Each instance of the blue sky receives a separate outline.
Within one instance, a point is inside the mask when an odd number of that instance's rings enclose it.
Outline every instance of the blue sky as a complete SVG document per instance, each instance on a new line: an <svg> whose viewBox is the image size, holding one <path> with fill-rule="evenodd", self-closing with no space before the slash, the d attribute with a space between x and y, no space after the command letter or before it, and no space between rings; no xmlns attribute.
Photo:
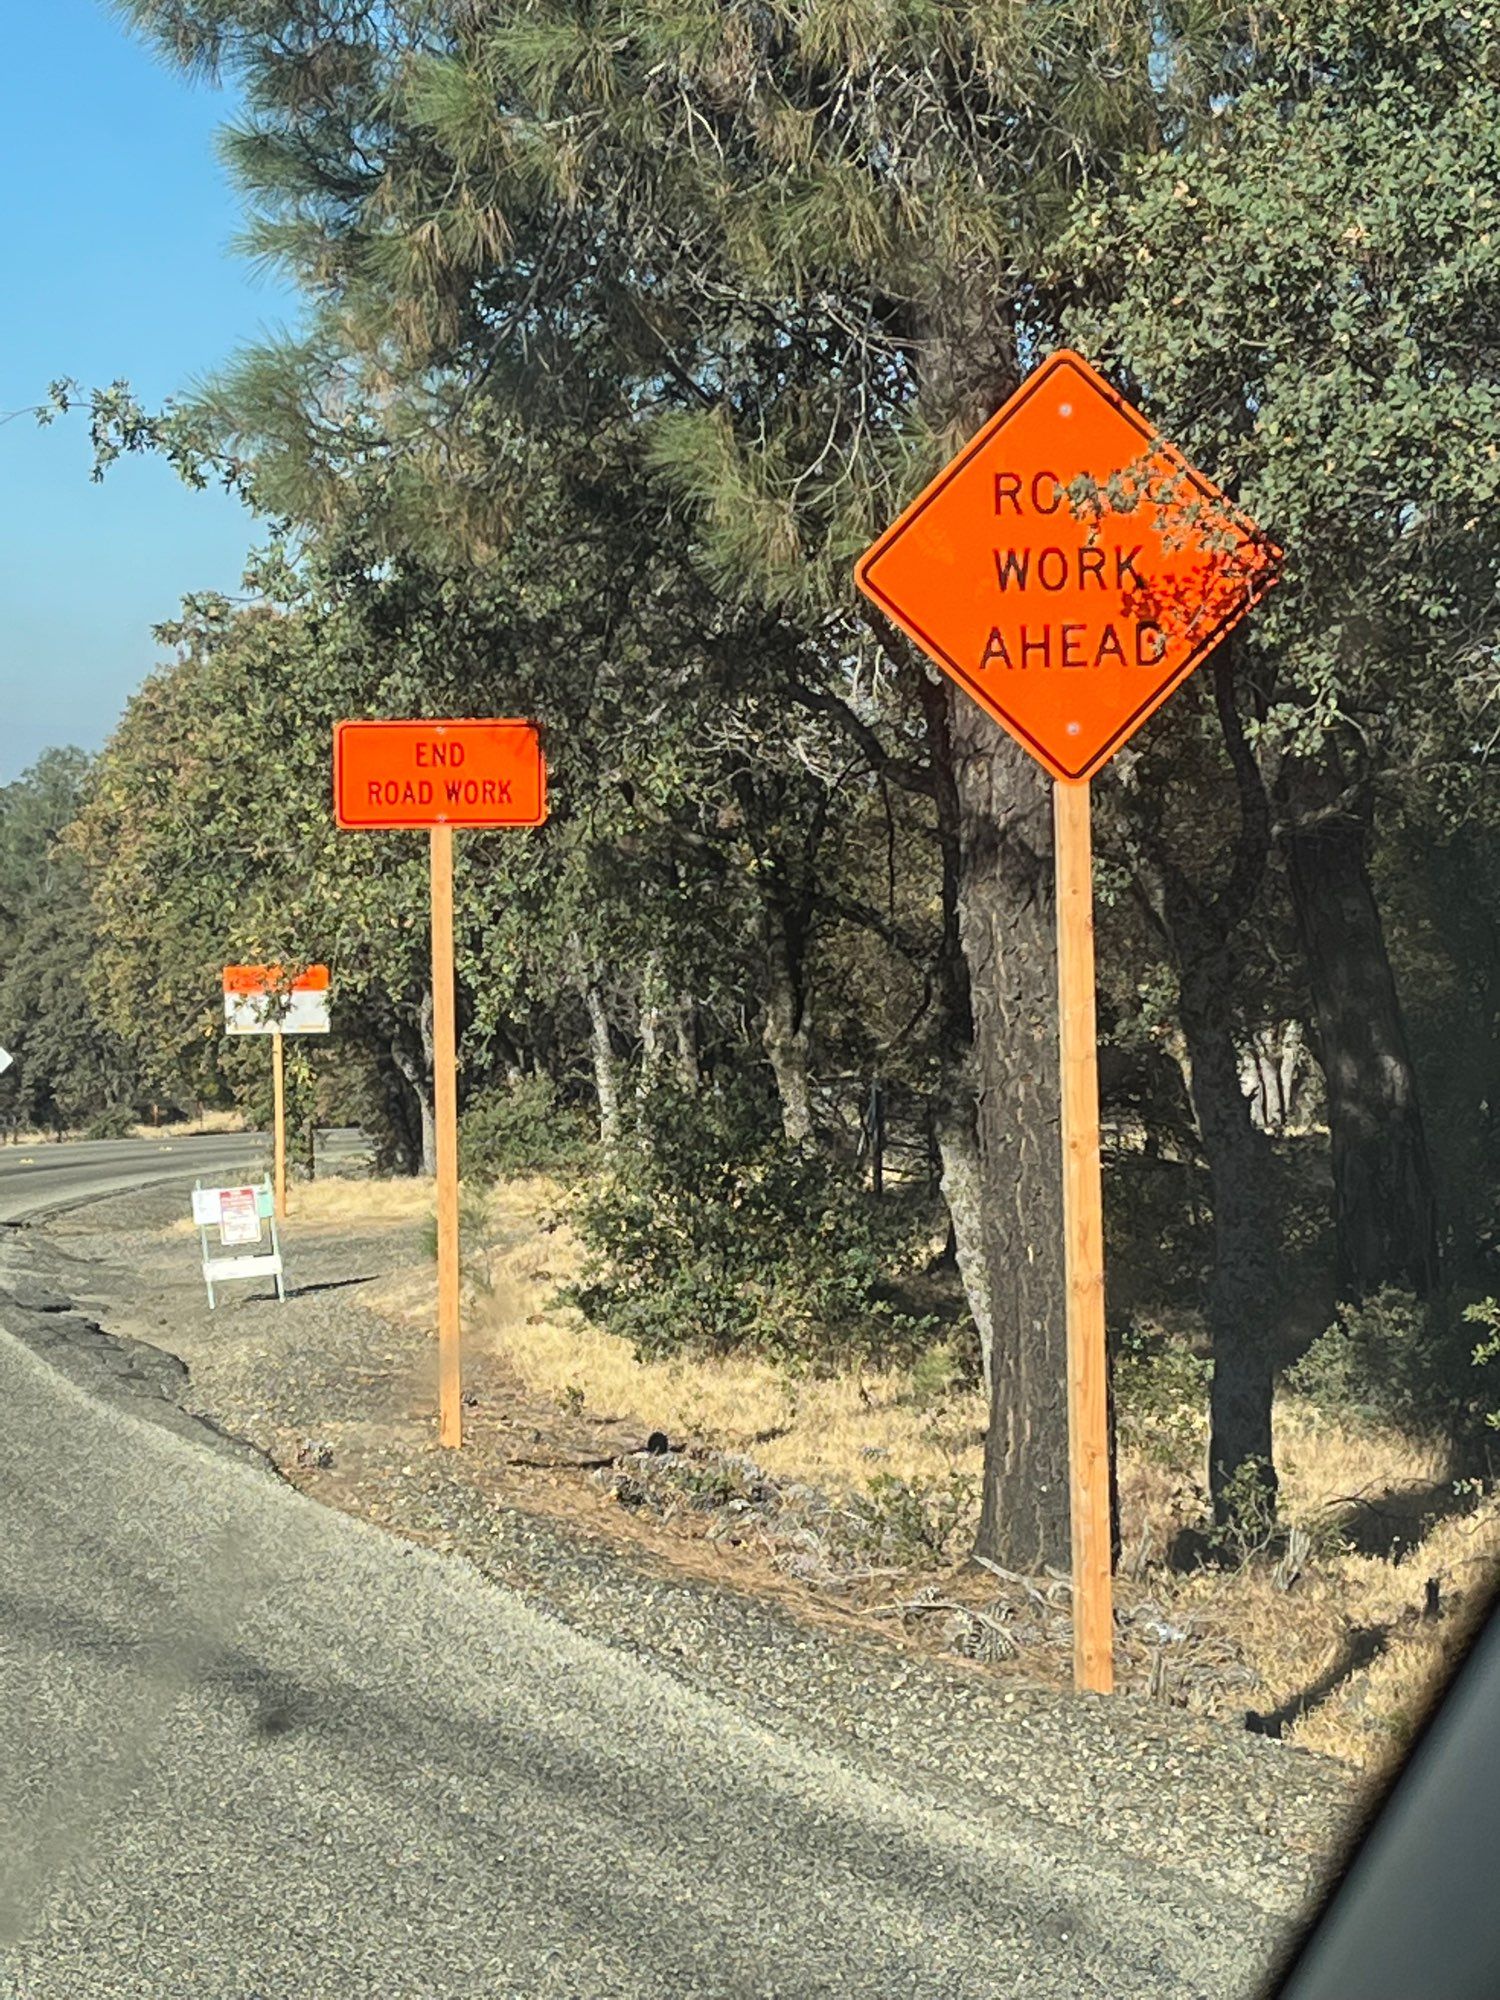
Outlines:
<svg viewBox="0 0 1500 2000"><path fill-rule="evenodd" d="M295 317L293 301L231 251L242 213L215 155L214 132L233 108L223 93L184 81L127 34L102 0L11 0L0 8L6 53L0 67L0 187L5 188L4 282L0 289L0 414L35 404L56 376L93 384L125 377L148 404L208 373L239 347ZM154 460L120 461L101 485L90 484L86 423L77 416L40 431L25 417L0 426L0 784L15 776L47 745L72 742L94 750L104 741L129 694L161 655L150 631L190 589L238 590L246 552L261 539L252 517L222 493L193 493Z"/></svg>

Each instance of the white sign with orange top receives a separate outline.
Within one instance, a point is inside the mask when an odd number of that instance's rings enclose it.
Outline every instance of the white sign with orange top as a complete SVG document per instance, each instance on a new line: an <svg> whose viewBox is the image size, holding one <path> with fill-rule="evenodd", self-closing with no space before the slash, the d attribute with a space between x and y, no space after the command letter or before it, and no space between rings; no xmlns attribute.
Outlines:
<svg viewBox="0 0 1500 2000"><path fill-rule="evenodd" d="M287 976L279 966L225 966L223 984L226 1031L231 1034L330 1033L329 971L326 965L316 965L295 976Z"/></svg>

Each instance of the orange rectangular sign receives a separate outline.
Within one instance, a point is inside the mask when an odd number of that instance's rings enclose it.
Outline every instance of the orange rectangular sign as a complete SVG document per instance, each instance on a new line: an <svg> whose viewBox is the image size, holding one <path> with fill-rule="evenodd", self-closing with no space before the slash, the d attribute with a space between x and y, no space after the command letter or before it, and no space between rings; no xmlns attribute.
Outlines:
<svg viewBox="0 0 1500 2000"><path fill-rule="evenodd" d="M546 819L546 776L538 729L530 722L512 720L348 721L335 725L334 756L335 813L338 825L353 829L390 829L444 825L459 827L534 826Z"/></svg>
<svg viewBox="0 0 1500 2000"><path fill-rule="evenodd" d="M294 992L326 992L331 984L327 965L314 965L289 978L285 977L280 966L250 965L228 965L223 970L223 989L226 995L270 995L281 991Z"/></svg>

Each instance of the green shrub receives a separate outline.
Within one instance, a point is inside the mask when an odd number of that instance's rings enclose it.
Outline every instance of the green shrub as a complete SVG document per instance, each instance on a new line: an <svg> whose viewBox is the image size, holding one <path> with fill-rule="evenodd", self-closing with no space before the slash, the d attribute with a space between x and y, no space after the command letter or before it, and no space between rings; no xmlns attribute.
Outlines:
<svg viewBox="0 0 1500 2000"><path fill-rule="evenodd" d="M122 1139L128 1137L132 1127L138 1120L138 1114L135 1108L129 1105L116 1104L101 1111L86 1126L84 1137L91 1140Z"/></svg>
<svg viewBox="0 0 1500 2000"><path fill-rule="evenodd" d="M512 1174L566 1172L582 1164L590 1145L584 1121L575 1108L560 1103L552 1080L544 1075L519 1078L505 1086L480 1092L465 1108L459 1123L460 1171L466 1177L493 1180Z"/></svg>
<svg viewBox="0 0 1500 2000"><path fill-rule="evenodd" d="M1223 1518L1210 1529L1205 1540L1219 1562L1241 1566L1271 1549L1279 1537L1275 1493L1268 1476L1272 1470L1265 1460L1251 1457L1238 1465L1226 1482L1218 1504Z"/></svg>
<svg viewBox="0 0 1500 2000"><path fill-rule="evenodd" d="M699 1097L665 1085L649 1101L638 1142L625 1145L584 1195L573 1216L589 1258L571 1297L590 1317L631 1341L638 1353L758 1351L783 1360L817 1364L852 1355L887 1360L925 1346L931 1323L897 1307L892 1280L915 1263L926 1240L927 1218L895 1196L875 1202L833 1163L783 1139L774 1109L745 1086Z"/></svg>
<svg viewBox="0 0 1500 2000"><path fill-rule="evenodd" d="M838 1541L843 1553L857 1555L874 1564L921 1568L954 1561L972 1538L979 1484L973 1477L955 1472L938 1481L906 1481L890 1473L872 1476L864 1493L850 1497L843 1509Z"/></svg>
<svg viewBox="0 0 1500 2000"><path fill-rule="evenodd" d="M1333 1325L1315 1341L1285 1377L1287 1387L1348 1420L1389 1424L1408 1433L1440 1436L1465 1449L1482 1437L1491 1412L1500 1411L1500 1338L1476 1346L1471 1326L1488 1323L1486 1307L1465 1305L1448 1293L1423 1302L1397 1287L1384 1287L1358 1306L1343 1307Z"/></svg>
<svg viewBox="0 0 1500 2000"><path fill-rule="evenodd" d="M909 1368L909 1386L904 1399L918 1411L931 1410L943 1404L964 1378L966 1357L961 1357L953 1340L938 1341L915 1356Z"/></svg>
<svg viewBox="0 0 1500 2000"><path fill-rule="evenodd" d="M466 1274L474 1277L488 1288L490 1254L495 1247L488 1205L480 1190L461 1185L459 1195L459 1227L460 1261ZM423 1217L419 1240L424 1255L435 1262L438 1252L437 1216L435 1210Z"/></svg>
<svg viewBox="0 0 1500 2000"><path fill-rule="evenodd" d="M1112 1373L1117 1428L1121 1438L1157 1462L1175 1471L1194 1470L1202 1453L1211 1363L1193 1352L1186 1342L1145 1321L1132 1321L1113 1342Z"/></svg>
<svg viewBox="0 0 1500 2000"><path fill-rule="evenodd" d="M1485 1426L1492 1430L1500 1430L1500 1302L1491 1297L1469 1305L1463 1313L1464 1324L1480 1326L1486 1330L1486 1336L1472 1348L1471 1365L1481 1372L1481 1388L1479 1393L1480 1415Z"/></svg>

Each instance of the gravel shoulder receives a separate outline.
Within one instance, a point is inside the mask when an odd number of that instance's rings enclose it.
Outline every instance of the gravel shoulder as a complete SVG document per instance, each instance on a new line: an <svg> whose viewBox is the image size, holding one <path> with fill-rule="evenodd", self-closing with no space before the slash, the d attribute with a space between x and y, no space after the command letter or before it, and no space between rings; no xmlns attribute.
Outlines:
<svg viewBox="0 0 1500 2000"><path fill-rule="evenodd" d="M1074 1697L1039 1685L1014 1668L999 1672L930 1658L794 1596L730 1588L686 1549L614 1532L618 1506L581 1486L523 1489L502 1473L530 1448L546 1464L576 1447L561 1413L522 1406L494 1366L470 1367L469 1440L462 1455L442 1454L433 1442L431 1342L420 1329L367 1308L367 1288L421 1264L422 1249L411 1225L362 1226L357 1230L288 1226L288 1302L229 1287L209 1314L192 1236L172 1231L181 1195L151 1191L97 1203L34 1229L5 1232L4 1323L65 1371L167 1424L207 1423L223 1450L269 1464L312 1496L465 1561L539 1608L809 1752L833 1754L875 1784L892 1783L929 1808L988 1823L1055 1861L1060 1877L1096 1880L1104 1851L1140 1897L1202 1938L1206 1992L1236 1993L1283 1940L1341 1842L1359 1798L1342 1766L1139 1699Z"/></svg>

